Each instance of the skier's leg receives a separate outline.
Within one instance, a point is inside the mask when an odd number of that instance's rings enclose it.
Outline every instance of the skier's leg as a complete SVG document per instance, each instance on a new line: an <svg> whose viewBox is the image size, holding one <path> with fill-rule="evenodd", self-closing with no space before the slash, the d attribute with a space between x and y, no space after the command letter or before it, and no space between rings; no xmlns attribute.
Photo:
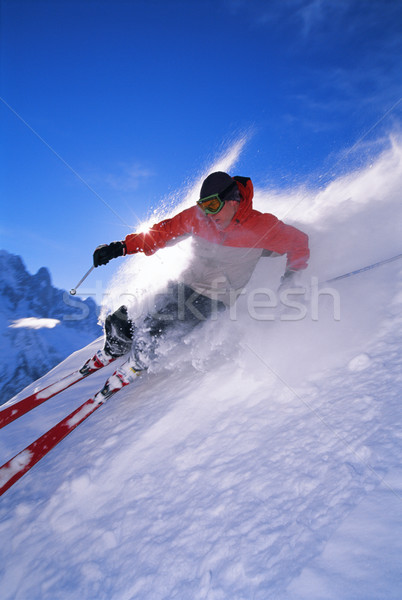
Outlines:
<svg viewBox="0 0 402 600"><path fill-rule="evenodd" d="M114 358L116 358L125 354L131 349L133 338L133 322L129 319L126 305L121 307L116 311L106 317L105 324L105 340L104 351Z"/></svg>
<svg viewBox="0 0 402 600"><path fill-rule="evenodd" d="M105 341L104 348L98 350L94 356L87 360L80 370L81 373L85 375L89 374L96 370L105 366L117 358L125 354L130 350L132 342L132 330L133 326L127 314L127 307L121 306L119 309L107 317L105 321Z"/></svg>
<svg viewBox="0 0 402 600"><path fill-rule="evenodd" d="M152 312L146 316L141 326L136 327L133 341L132 352L129 362L136 369L145 369L156 356L160 343L167 339L173 340L175 344L180 342L194 328L201 325L208 319L222 311L226 308L224 304L196 292L187 285L180 283L170 284L168 293L158 296Z"/></svg>
<svg viewBox="0 0 402 600"><path fill-rule="evenodd" d="M133 336L133 326L130 330L132 338L132 351L129 359L119 367L107 381L101 393L106 397L121 388L133 382L150 363L157 356L158 346L163 340L168 338L177 343L194 328L204 322L213 315L224 310L226 306L221 302L217 302L207 297L197 293L191 288L183 284L170 285L170 290L166 294L159 296L152 312L145 317L142 326L136 325ZM111 326L110 331L115 330Z"/></svg>

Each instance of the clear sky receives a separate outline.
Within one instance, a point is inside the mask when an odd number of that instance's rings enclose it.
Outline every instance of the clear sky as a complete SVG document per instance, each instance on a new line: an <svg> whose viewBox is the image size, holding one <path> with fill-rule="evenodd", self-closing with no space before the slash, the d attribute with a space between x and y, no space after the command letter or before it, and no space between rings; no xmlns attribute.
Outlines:
<svg viewBox="0 0 402 600"><path fill-rule="evenodd" d="M246 134L248 139L234 173L250 176L258 187L288 188L303 182L317 186L343 168L342 155L359 142L349 159L360 160L391 132L399 131L402 111L402 0L0 0L0 43L1 227L1 248L21 255L31 273L47 265L57 286L70 289L90 266L94 247L121 238L162 201L199 176L235 140Z"/></svg>

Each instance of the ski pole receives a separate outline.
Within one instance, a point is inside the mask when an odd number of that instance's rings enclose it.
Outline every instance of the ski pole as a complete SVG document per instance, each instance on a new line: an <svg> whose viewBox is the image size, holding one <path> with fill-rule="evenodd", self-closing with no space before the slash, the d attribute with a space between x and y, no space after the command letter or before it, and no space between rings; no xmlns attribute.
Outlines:
<svg viewBox="0 0 402 600"><path fill-rule="evenodd" d="M93 265L86 273L82 278L77 284L75 287L70 290L70 294L75 296L77 289L89 275L95 267Z"/></svg>
<svg viewBox="0 0 402 600"><path fill-rule="evenodd" d="M392 262L402 258L402 253L395 256L378 262L356 270L334 277L323 282L324 283L328 283L332 282L352 276L362 272L376 268L390 262Z"/></svg>

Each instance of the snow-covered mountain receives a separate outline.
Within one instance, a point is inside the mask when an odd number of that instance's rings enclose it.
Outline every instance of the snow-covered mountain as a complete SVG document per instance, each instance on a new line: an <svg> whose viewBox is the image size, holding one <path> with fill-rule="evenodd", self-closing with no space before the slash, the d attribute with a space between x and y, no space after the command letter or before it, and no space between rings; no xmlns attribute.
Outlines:
<svg viewBox="0 0 402 600"><path fill-rule="evenodd" d="M71 299L67 293L52 286L49 271L43 267L34 275L29 274L21 258L0 249L0 377L1 383L0 404L5 402L25 386L47 372L73 352L101 335L102 331L97 322L98 309L94 301L90 298L83 301L78 298Z"/></svg>
<svg viewBox="0 0 402 600"><path fill-rule="evenodd" d="M273 212L304 229L310 236L312 258L303 282L312 292L296 299L305 309L303 318L285 318L286 312L273 313L263 294L258 306L250 304L250 293L240 297L235 315L227 313L188 336L183 347L166 350L152 370L111 398L0 498L0 587L2 600L214 600L399 600L402 594L402 352L402 263L401 259L330 284L321 283L327 279L402 253L402 146L396 143L364 169L343 176L321 191L290 191L287 195L257 189L256 209ZM0 465L91 396L113 371L118 361L84 380L7 426L0 435ZM146 278L172 269L178 259L172 248L152 256L126 258L114 285L126 292L132 270ZM15 398L54 381L78 367L100 344L95 342L69 357ZM247 288L263 290L276 284L283 266L282 259L262 260ZM218 166L230 171L230 162ZM187 246L176 252L186 255Z"/></svg>

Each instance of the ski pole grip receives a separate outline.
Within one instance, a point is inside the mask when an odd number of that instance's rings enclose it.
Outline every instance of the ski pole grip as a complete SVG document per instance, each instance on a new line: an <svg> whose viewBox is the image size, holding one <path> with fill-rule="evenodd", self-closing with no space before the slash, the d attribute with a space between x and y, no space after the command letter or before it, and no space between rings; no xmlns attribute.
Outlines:
<svg viewBox="0 0 402 600"><path fill-rule="evenodd" d="M89 275L92 271L94 268L94 266L92 266L86 273L82 278L77 284L75 287L70 290L70 295L76 295L77 289Z"/></svg>

